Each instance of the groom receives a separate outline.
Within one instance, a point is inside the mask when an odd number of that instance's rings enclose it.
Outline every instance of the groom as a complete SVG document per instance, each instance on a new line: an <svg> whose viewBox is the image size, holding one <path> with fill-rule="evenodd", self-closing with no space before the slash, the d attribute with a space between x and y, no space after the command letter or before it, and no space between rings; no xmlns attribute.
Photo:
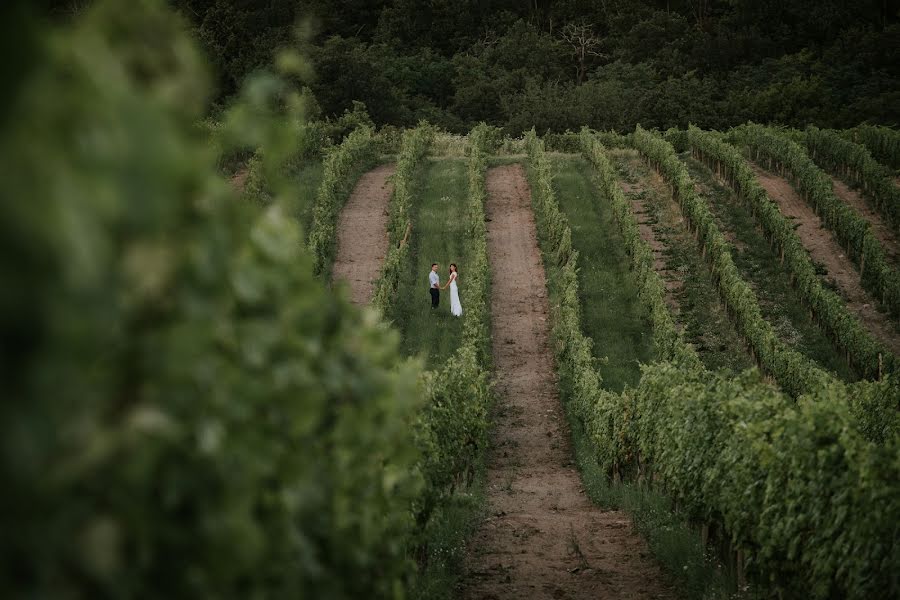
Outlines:
<svg viewBox="0 0 900 600"><path fill-rule="evenodd" d="M431 271L429 274L430 289L429 290L431 295L432 309L438 308L440 295L439 290L440 289L439 285L438 264L434 262L431 266Z"/></svg>

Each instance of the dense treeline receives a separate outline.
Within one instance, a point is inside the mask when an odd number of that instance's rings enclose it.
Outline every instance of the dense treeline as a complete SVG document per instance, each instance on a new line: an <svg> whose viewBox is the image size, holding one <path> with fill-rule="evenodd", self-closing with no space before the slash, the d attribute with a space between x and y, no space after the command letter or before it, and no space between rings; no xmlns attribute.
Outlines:
<svg viewBox="0 0 900 600"><path fill-rule="evenodd" d="M849 127L863 122L896 126L900 120L900 13L895 2L876 0L852 3L841 0L608 0L518 1L506 0L272 0L262 3L239 0L169 0L192 24L196 37L213 64L220 102L232 96L248 73L268 65L277 46L300 44L312 59L317 75L314 91L325 116L338 115L362 99L376 123L412 126L422 118L460 133L481 120L506 127L513 135L535 126L538 131L591 128L630 131L636 122L648 127L686 127L689 122L704 128L724 128L750 120L796 126ZM61 19L79 10L91 0L45 0L46 12ZM297 22L310 23L304 42L298 42L294 32Z"/></svg>
<svg viewBox="0 0 900 600"><path fill-rule="evenodd" d="M897 126L900 103L900 30L896 3L879 0L851 3L841 0L607 0L602 2L579 0L518 2L511 0L272 0L263 4L241 0L170 0L194 25L196 35L214 64L220 98L229 97L248 73L268 63L277 45L292 43L294 22L311 17L313 34L303 43L318 73L314 91L324 115L336 115L351 107L353 100L364 100L376 124L413 125L422 118L460 132L481 120L506 127L513 134L535 126L539 131L592 128L630 131L637 121L646 127L684 127L690 122L704 128L721 128L748 121L844 128L864 122Z"/></svg>

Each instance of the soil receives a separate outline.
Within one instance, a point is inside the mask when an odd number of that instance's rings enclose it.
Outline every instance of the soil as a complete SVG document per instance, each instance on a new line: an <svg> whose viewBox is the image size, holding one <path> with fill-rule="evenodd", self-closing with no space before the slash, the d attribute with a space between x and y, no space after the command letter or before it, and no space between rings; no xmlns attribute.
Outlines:
<svg viewBox="0 0 900 600"><path fill-rule="evenodd" d="M240 192L244 189L247 179L249 175L249 168L245 166L240 169L231 177L230 182L236 191Z"/></svg>
<svg viewBox="0 0 900 600"><path fill-rule="evenodd" d="M900 243L889 224L884 221L879 213L871 207L869 203L855 190L851 188L838 178L832 177L833 188L836 195L853 209L871 225L873 233L880 242L889 261L896 265L900 259Z"/></svg>
<svg viewBox="0 0 900 600"><path fill-rule="evenodd" d="M553 356L550 346L548 298L526 176L520 163L489 169L487 176L488 249L493 272L491 308L497 403L493 417L493 441L488 460L487 497L489 515L471 542L466 561L469 575L460 596L469 600L640 598L674 598L645 544L624 512L602 510L592 504L585 493L572 458L564 413L558 395Z"/></svg>
<svg viewBox="0 0 900 600"><path fill-rule="evenodd" d="M753 164L753 168L759 181L771 199L776 202L785 216L795 221L797 234L814 262L823 265L827 271L826 278L839 292L844 299L849 310L859 318L864 327L896 354L900 351L900 339L894 325L886 315L878 310L875 303L862 288L859 272L810 205L797 194L790 182Z"/></svg>
<svg viewBox="0 0 900 600"><path fill-rule="evenodd" d="M345 281L349 284L351 302L361 305L370 303L374 292L374 283L378 277L388 249L388 237L387 233L389 201L394 188L389 179L396 170L395 164L385 164L365 173L357 183L339 217L337 228L337 251L333 269L333 279Z"/></svg>

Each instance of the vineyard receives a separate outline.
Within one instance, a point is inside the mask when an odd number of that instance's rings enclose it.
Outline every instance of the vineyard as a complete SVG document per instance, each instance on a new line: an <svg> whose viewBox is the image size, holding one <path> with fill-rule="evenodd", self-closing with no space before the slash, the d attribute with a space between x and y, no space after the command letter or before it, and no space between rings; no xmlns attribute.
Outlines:
<svg viewBox="0 0 900 600"><path fill-rule="evenodd" d="M0 474L5 482L0 514L0 594L5 598L570 598L900 598L900 131L876 126L795 129L750 123L720 131L694 127L511 135L484 122L460 136L423 121L413 128L377 127L359 106L336 119L319 118L304 82L309 66L299 53L282 52L274 70L254 73L220 114L208 116L209 75L178 18L161 3L141 0L129 17L102 1L72 24L43 30L39 55L15 83L3 115L0 241L3 401L0 410ZM449 292L431 309L426 277L435 261L444 285L449 263L457 263L463 317L449 315Z"/></svg>

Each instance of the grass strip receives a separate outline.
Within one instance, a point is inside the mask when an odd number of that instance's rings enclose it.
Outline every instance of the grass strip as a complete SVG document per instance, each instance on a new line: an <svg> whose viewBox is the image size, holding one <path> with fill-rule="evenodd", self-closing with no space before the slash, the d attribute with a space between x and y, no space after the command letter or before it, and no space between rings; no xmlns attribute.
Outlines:
<svg viewBox="0 0 900 600"><path fill-rule="evenodd" d="M578 287L579 299L582 309L582 323L586 333L594 340L593 353L604 365L603 387L615 391L622 391L626 385L636 386L640 378L639 363L650 363L654 357L653 339L646 308L642 303L635 301L638 291L636 279L629 267L630 259L615 221L613 207L601 197L593 179L594 173L590 164L580 156L553 156L550 160L555 175L553 179L554 189L561 209L571 225L573 247L579 251Z"/></svg>

